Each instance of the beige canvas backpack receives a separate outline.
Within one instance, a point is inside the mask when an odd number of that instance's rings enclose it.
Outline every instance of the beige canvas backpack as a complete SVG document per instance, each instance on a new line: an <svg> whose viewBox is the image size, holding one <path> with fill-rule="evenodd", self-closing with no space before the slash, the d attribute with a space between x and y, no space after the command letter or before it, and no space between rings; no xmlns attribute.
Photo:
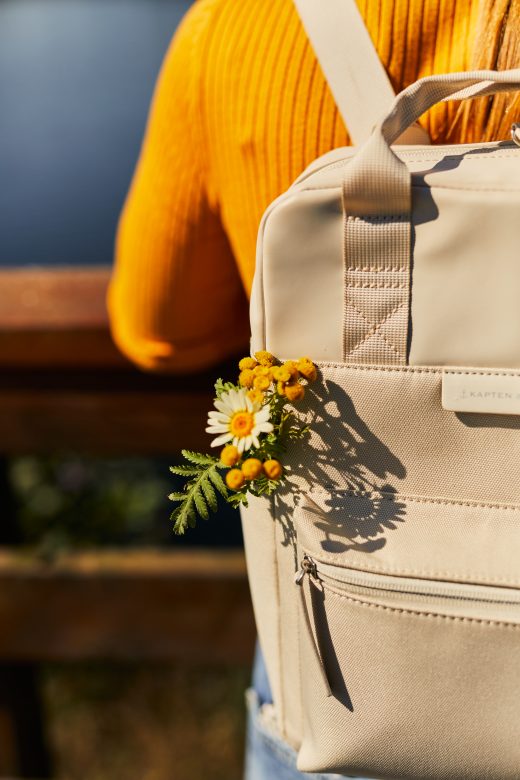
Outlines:
<svg viewBox="0 0 520 780"><path fill-rule="evenodd" d="M287 192L270 205L261 224L251 310L252 350L267 349L283 360L308 355L319 364L320 374L304 402L311 435L288 453L291 487L269 499L253 499L243 515L247 559L257 624L274 696L274 728L297 749L300 770L382 778L428 780L507 780L520 778L520 149L515 140L451 146L391 145L430 107L440 100L466 98L520 88L520 71L459 73L422 78L394 99L353 2L329 0L326 14L316 0L298 0L297 6L349 129L360 146L335 150L312 163ZM373 110L383 114L372 132ZM336 45L340 30L349 47ZM363 95L368 78L373 90Z"/></svg>

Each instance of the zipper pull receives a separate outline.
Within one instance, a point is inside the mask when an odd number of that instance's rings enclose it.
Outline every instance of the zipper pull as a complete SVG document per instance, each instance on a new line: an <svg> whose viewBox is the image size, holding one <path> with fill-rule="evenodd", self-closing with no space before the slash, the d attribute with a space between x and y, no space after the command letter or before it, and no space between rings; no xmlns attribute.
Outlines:
<svg viewBox="0 0 520 780"><path fill-rule="evenodd" d="M308 575L313 578L317 580L317 566L315 561L309 556L305 554L301 562L300 567L294 578L295 584L302 585L305 576Z"/></svg>
<svg viewBox="0 0 520 780"><path fill-rule="evenodd" d="M323 660L317 642L312 625L311 617L308 610L303 585L306 574L309 578L309 581L315 585L319 585L318 575L316 562L309 556L305 554L301 562L300 567L294 578L295 583L299 586L300 602L303 621L307 633L311 648L318 666L324 689L324 692L327 697L332 695L332 693Z"/></svg>

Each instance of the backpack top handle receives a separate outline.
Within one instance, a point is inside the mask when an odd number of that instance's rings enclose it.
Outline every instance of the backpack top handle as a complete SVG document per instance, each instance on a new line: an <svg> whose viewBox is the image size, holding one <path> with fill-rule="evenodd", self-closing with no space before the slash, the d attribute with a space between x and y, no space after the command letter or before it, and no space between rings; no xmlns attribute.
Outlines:
<svg viewBox="0 0 520 780"><path fill-rule="evenodd" d="M391 146L403 131L439 101L470 99L505 91L520 90L520 68L503 71L486 70L436 75L423 78L403 90L395 99L389 111L376 125L371 135L346 168L343 189L345 209L349 215L363 217L402 215L409 214L411 209L411 175L405 163L392 151Z"/></svg>

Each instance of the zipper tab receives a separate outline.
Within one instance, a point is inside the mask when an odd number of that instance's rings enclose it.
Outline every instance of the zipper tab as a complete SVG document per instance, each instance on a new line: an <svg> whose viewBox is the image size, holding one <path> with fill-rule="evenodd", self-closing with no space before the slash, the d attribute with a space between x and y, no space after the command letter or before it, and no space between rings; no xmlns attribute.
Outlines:
<svg viewBox="0 0 520 780"><path fill-rule="evenodd" d="M301 562L300 567L294 578L295 584L301 585L306 575L317 579L317 566L315 561L309 556L305 554Z"/></svg>
<svg viewBox="0 0 520 780"><path fill-rule="evenodd" d="M300 602L303 621L309 640L311 649L317 663L319 672L324 688L324 692L327 697L332 695L332 693L323 660L312 625L312 621L308 609L303 585L306 575L315 588L319 586L319 582L316 562L309 555L305 554L301 560L300 567L294 578L295 583L299 586Z"/></svg>

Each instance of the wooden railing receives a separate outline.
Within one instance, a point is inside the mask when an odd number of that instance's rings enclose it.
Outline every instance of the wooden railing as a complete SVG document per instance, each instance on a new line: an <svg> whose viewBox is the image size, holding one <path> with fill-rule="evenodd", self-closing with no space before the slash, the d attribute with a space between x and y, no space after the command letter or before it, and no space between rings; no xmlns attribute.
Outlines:
<svg viewBox="0 0 520 780"><path fill-rule="evenodd" d="M184 447L206 447L205 414L211 403L214 372L186 377L161 377L142 374L117 352L109 336L105 306L109 269L49 270L2 270L0 281L0 455L75 453L94 455L145 455L172 454ZM0 543L0 621L0 675L19 674L22 664L53 660L104 659L167 659L231 663L251 661L254 640L254 625L242 551L231 550L113 551L66 554L52 561L37 559L4 544L10 536L2 535ZM26 733L9 697L3 699L0 686L0 774L36 775L38 767L27 763L24 753L29 747L19 735Z"/></svg>

